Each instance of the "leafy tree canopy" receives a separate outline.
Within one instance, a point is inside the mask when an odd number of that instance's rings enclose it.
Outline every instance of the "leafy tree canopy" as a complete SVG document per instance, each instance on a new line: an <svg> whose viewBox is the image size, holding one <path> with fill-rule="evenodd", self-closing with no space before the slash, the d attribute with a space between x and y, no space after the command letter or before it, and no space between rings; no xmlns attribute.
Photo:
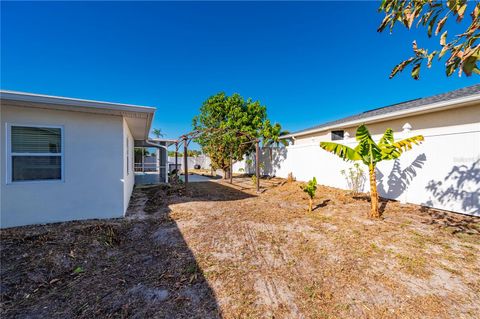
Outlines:
<svg viewBox="0 0 480 319"><path fill-rule="evenodd" d="M476 1L456 0L441 1L437 0L382 0L379 11L386 14L377 31L381 32L388 28L392 34L395 25L400 24L409 29L413 26L425 28L428 37L439 36L439 48L430 52L426 49L419 47L414 40L413 45L413 56L395 66L390 75L390 79L410 65L411 67L411 76L415 79L419 79L421 66L425 61L428 69L430 68L434 59L441 60L445 55L446 59L445 65L447 77L457 71L460 77L464 72L467 76L474 74L480 74L480 70L477 64L480 59L480 46L479 42L480 34L480 3ZM443 31L448 22L454 19L459 23L464 20L468 11L471 21L463 32L454 36L448 34L447 30Z"/></svg>
<svg viewBox="0 0 480 319"><path fill-rule="evenodd" d="M246 100L236 93L228 97L223 91L217 94L208 98L203 104L200 109L200 114L194 117L193 122L193 129L204 132L195 141L200 144L204 153L210 156L214 166L227 171L230 163L230 157L234 161L241 160L245 154L251 153L255 148L255 139L261 139L265 140L265 132L271 138L273 127L280 132L281 128L279 124L271 125L267 118L266 107L258 101L254 101L250 98Z"/></svg>

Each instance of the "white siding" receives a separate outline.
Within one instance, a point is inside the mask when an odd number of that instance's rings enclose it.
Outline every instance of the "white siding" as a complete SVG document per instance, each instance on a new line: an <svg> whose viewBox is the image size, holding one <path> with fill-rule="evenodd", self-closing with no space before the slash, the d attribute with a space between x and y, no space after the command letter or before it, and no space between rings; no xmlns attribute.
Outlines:
<svg viewBox="0 0 480 319"><path fill-rule="evenodd" d="M95 218L110 218L123 216L126 204L125 190L130 188L130 178L124 178L124 151L123 144L124 130L123 117L115 116L14 106L2 104L1 109L1 182L0 227L7 227L37 223L43 223ZM5 163L6 149L6 123L20 124L51 125L60 125L64 127L64 181L6 183L6 167Z"/></svg>

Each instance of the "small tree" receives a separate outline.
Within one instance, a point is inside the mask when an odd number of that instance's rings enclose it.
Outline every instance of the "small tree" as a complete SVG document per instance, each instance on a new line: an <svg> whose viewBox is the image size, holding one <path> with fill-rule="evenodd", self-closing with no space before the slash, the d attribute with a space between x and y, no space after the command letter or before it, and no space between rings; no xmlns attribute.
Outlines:
<svg viewBox="0 0 480 319"><path fill-rule="evenodd" d="M320 147L327 151L332 153L347 161L361 161L369 167L370 183L371 208L370 217L375 218L380 218L380 213L378 207L378 196L375 171L377 163L383 160L390 160L399 158L403 152L412 148L414 144L418 146L424 139L423 135L419 135L399 141L395 142L392 129L387 129L378 144L374 142L366 126L362 125L357 129L356 136L356 140L360 143L353 149L344 145L331 142L321 142Z"/></svg>
<svg viewBox="0 0 480 319"><path fill-rule="evenodd" d="M317 182L315 177L313 177L313 179L309 181L308 181L306 185L302 185L301 188L304 192L308 194L309 198L309 212L312 212L313 201L317 187Z"/></svg>
<svg viewBox="0 0 480 319"><path fill-rule="evenodd" d="M195 137L195 141L201 146L203 153L208 155L215 166L223 170L225 179L230 166L230 160L234 161L238 161L242 160L244 156L254 152L255 145L252 139L260 138L262 134L264 123L267 118L266 107L251 99L246 100L238 94L228 96L222 92L207 99L200 108L200 113L194 117L192 125L194 130L209 132Z"/></svg>

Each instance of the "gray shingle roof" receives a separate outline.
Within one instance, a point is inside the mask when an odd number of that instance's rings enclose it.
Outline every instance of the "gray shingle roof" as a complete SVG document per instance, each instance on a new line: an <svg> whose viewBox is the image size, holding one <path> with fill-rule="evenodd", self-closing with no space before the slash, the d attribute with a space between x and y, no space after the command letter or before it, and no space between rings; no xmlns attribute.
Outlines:
<svg viewBox="0 0 480 319"><path fill-rule="evenodd" d="M354 115L343 118L338 120L332 121L308 128L291 133L290 135L294 135L305 132L315 130L348 122L357 120L366 119L374 116L383 115L390 113L407 109L413 109L434 103L452 100L480 93L480 84L475 85L444 93L428 97L415 99L383 107L377 108Z"/></svg>

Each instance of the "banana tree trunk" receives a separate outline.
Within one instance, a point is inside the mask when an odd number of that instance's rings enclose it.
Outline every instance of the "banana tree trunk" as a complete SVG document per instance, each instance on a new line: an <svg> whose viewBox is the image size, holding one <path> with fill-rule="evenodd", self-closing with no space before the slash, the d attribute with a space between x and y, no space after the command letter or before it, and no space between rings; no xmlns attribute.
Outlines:
<svg viewBox="0 0 480 319"><path fill-rule="evenodd" d="M370 217L373 218L380 218L379 207L379 202L377 188L376 180L375 165L369 165L370 184L371 206Z"/></svg>
<svg viewBox="0 0 480 319"><path fill-rule="evenodd" d="M312 211L313 203L313 199L311 198L309 198L309 210L310 214Z"/></svg>

